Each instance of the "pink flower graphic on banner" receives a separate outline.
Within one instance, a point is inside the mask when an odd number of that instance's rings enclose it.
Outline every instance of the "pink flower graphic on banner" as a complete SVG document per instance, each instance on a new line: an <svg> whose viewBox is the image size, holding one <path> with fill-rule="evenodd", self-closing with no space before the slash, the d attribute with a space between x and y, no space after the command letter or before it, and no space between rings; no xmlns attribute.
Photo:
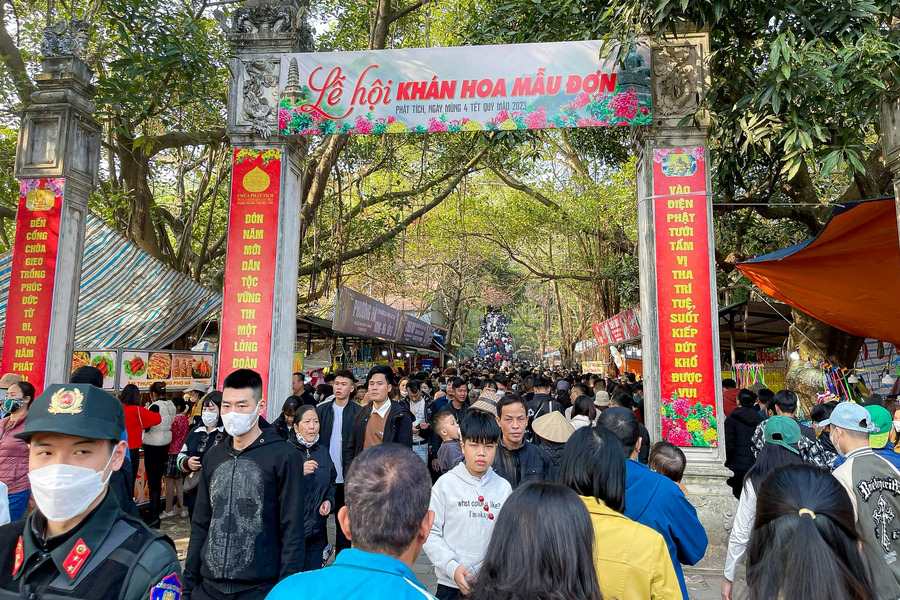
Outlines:
<svg viewBox="0 0 900 600"><path fill-rule="evenodd" d="M692 437L689 432L677 426L673 426L668 432L667 438L669 442L677 446L691 446Z"/></svg>
<svg viewBox="0 0 900 600"><path fill-rule="evenodd" d="M525 122L529 129L542 129L547 126L546 109L542 107L526 115Z"/></svg>
<svg viewBox="0 0 900 600"><path fill-rule="evenodd" d="M397 119L393 116L389 116L388 118L387 116L387 123L390 124L394 123L396 120Z"/></svg>
<svg viewBox="0 0 900 600"><path fill-rule="evenodd" d="M690 405L688 401L684 399L679 399L674 401L673 406L674 410L676 414L682 417L687 417L690 411Z"/></svg>
<svg viewBox="0 0 900 600"><path fill-rule="evenodd" d="M361 116L356 118L355 124L355 128L357 133L362 134L371 134L374 127L371 121Z"/></svg>
<svg viewBox="0 0 900 600"><path fill-rule="evenodd" d="M590 103L590 98L589 94L585 92L580 92L575 98L570 105L575 109L579 109L585 106Z"/></svg>
<svg viewBox="0 0 900 600"><path fill-rule="evenodd" d="M499 125L505 121L509 120L510 118L509 112L505 110L501 110L491 121L494 125Z"/></svg>
<svg viewBox="0 0 900 600"><path fill-rule="evenodd" d="M428 133L434 133L445 132L449 130L447 124L435 118L430 118L428 126Z"/></svg>
<svg viewBox="0 0 900 600"><path fill-rule="evenodd" d="M290 119L290 112L285 109L280 109L278 113L278 124L279 130L285 130Z"/></svg>
<svg viewBox="0 0 900 600"><path fill-rule="evenodd" d="M625 92L617 94L610 102L610 106L614 111L615 117L623 117L627 119L633 119L637 114L639 102L636 91L632 88Z"/></svg>

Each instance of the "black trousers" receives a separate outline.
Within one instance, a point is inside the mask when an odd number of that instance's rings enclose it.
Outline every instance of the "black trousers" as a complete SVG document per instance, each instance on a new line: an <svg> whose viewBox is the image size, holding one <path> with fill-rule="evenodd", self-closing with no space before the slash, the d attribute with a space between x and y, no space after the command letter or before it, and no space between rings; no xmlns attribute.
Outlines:
<svg viewBox="0 0 900 600"><path fill-rule="evenodd" d="M135 448L133 449L129 449L129 454L131 466L131 473L128 474L130 479L129 487L132 498L134 495L134 486L135 486L139 468L140 456L140 448Z"/></svg>
<svg viewBox="0 0 900 600"><path fill-rule="evenodd" d="M725 480L732 489L733 495L736 499L740 499L741 493L743 488L744 480L746 473L745 471L736 471L733 476Z"/></svg>
<svg viewBox="0 0 900 600"><path fill-rule="evenodd" d="M459 589L442 585L438 585L435 595L438 600L458 600L463 598L459 590Z"/></svg>
<svg viewBox="0 0 900 600"><path fill-rule="evenodd" d="M333 511L335 522L336 536L335 547L337 552L351 547L351 543L344 534L337 519L337 513L339 509L345 505L345 487L343 483L337 484L336 483L335 504Z"/></svg>
<svg viewBox="0 0 900 600"><path fill-rule="evenodd" d="M144 445L144 462L150 497L150 522L155 521L159 516L161 509L161 503L162 481L167 463L168 459L168 446L158 446Z"/></svg>
<svg viewBox="0 0 900 600"><path fill-rule="evenodd" d="M323 552L328 542L327 533L323 531L320 535L312 537L305 538L305 555L303 571L310 571L319 569L323 567Z"/></svg>

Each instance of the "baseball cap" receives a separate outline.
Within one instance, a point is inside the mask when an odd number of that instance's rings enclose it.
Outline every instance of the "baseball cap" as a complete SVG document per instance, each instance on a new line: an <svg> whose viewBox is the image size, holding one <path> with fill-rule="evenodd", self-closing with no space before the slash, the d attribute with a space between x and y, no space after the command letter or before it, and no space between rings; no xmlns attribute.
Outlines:
<svg viewBox="0 0 900 600"><path fill-rule="evenodd" d="M892 415L883 406L877 405L867 405L865 409L869 414L876 431L869 434L869 441L870 447L877 449L882 448L887 445L893 422Z"/></svg>
<svg viewBox="0 0 900 600"><path fill-rule="evenodd" d="M559 391L567 391L570 389L570 385L568 381L562 379L557 382L556 389Z"/></svg>
<svg viewBox="0 0 900 600"><path fill-rule="evenodd" d="M786 416L774 416L767 419L764 423L764 429L765 443L769 444L778 445L798 455L799 451L796 445L799 441L802 434L798 424L794 419Z"/></svg>
<svg viewBox="0 0 900 600"><path fill-rule="evenodd" d="M840 428L863 433L870 433L877 432L872 420L870 413L865 408L854 402L849 401L845 401L837 404L829 419L823 421L818 425L821 427L832 425Z"/></svg>
<svg viewBox="0 0 900 600"><path fill-rule="evenodd" d="M121 404L116 398L104 391L89 384L56 384L50 386L35 399L31 407L22 432L15 437L28 441L34 433L56 433L91 439L120 440L124 427L124 414Z"/></svg>

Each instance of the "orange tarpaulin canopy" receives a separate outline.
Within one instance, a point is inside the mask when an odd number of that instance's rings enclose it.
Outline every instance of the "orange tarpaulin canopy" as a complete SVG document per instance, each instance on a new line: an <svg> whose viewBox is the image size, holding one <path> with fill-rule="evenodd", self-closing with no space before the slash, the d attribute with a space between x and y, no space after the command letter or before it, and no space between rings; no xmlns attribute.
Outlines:
<svg viewBox="0 0 900 600"><path fill-rule="evenodd" d="M826 323L852 334L900 344L900 254L895 203L893 199L856 203L836 212L825 228L817 237L794 246L761 256L737 265L738 269L768 296L792 306Z"/></svg>

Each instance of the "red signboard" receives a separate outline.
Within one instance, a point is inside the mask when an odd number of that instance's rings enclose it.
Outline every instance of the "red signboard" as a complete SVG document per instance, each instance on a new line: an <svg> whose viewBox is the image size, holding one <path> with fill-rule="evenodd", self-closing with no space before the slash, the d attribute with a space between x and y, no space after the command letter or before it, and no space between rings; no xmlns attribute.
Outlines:
<svg viewBox="0 0 900 600"><path fill-rule="evenodd" d="M632 308L621 312L613 317L602 322L592 324L592 328L596 339L599 344L604 346L611 345L628 340L640 337L641 333L639 309Z"/></svg>
<svg viewBox="0 0 900 600"><path fill-rule="evenodd" d="M271 346L281 161L280 150L234 149L222 316L219 353L218 386L220 390L226 376L236 369L245 368L258 372L262 376L264 401L259 410L264 414L268 381Z"/></svg>
<svg viewBox="0 0 900 600"><path fill-rule="evenodd" d="M717 424L710 280L710 252L705 160L705 149L701 147L667 148L654 150L653 167L656 256L662 427L663 438L676 445L708 447L717 445Z"/></svg>
<svg viewBox="0 0 900 600"><path fill-rule="evenodd" d="M41 392L44 384L47 350L50 328L64 182L63 177L21 180L10 281L6 312L6 320L1 371L17 373L34 385L37 393Z"/></svg>

